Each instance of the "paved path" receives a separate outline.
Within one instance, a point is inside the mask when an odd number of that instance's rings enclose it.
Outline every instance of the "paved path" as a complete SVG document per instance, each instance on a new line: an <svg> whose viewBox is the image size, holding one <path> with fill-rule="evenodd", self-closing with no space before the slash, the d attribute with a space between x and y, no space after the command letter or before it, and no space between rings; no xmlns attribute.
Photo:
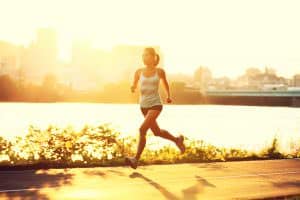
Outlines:
<svg viewBox="0 0 300 200"><path fill-rule="evenodd" d="M62 169L40 170L10 171L0 171L0 199L102 199L141 199L145 200L150 199L185 200L208 199L249 199L296 195L300 195L300 160L296 159L290 159L288 160L250 161L234 162L191 164L157 165L141 166L136 170L126 167L119 167Z"/></svg>

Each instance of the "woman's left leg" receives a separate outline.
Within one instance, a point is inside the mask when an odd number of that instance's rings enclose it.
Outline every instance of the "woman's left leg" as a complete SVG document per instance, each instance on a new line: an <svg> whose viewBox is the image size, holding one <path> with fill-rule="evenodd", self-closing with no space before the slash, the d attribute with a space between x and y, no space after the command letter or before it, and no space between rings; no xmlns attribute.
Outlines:
<svg viewBox="0 0 300 200"><path fill-rule="evenodd" d="M180 150L182 154L183 153L185 152L184 137L181 135L178 137L173 136L173 135L166 130L164 129L160 129L156 121L152 122L151 127L150 127L154 135L157 136L173 141L177 146Z"/></svg>
<svg viewBox="0 0 300 200"><path fill-rule="evenodd" d="M148 129L149 129L160 113L160 111L156 110L149 110L145 116L144 122L142 124L139 129L140 134L138 147L137 150L136 157L135 155L136 160L139 160L142 153L144 149L146 142L146 134Z"/></svg>
<svg viewBox="0 0 300 200"><path fill-rule="evenodd" d="M157 136L161 137L165 139L167 139L174 142L179 149L180 149L181 153L183 153L185 152L184 137L181 135L178 137L173 136L170 132L164 129L161 129L157 123L156 119L157 117L151 122L150 128L155 136ZM145 117L147 112L144 112L142 111ZM160 110L159 110L160 112L162 111Z"/></svg>
<svg viewBox="0 0 300 200"><path fill-rule="evenodd" d="M162 137L162 138L170 140L176 143L177 141L178 143L178 138L174 136L168 131L164 129L161 129L157 123L156 119L155 121L152 122L151 127L150 127L154 135L157 136Z"/></svg>

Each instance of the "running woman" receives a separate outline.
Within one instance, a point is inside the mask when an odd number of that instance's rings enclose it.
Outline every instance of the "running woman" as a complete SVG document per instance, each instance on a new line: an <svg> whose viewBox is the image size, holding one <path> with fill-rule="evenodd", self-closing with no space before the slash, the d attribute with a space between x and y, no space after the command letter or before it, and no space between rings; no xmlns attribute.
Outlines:
<svg viewBox="0 0 300 200"><path fill-rule="evenodd" d="M160 58L153 47L149 47L144 49L143 56L142 56L145 67L137 69L134 75L134 79L133 83L131 87L131 92L135 92L135 90L139 82L140 88L140 94L139 98L140 108L141 111L144 116L144 120L139 129L139 141L136 155L133 157L126 157L125 160L126 164L130 165L134 169L136 169L138 165L138 162L144 149L146 142L146 134L149 128L150 128L154 135L172 141L176 144L182 154L185 152L184 137L181 135L177 137L173 136L171 133L164 129L161 129L157 123L156 119L162 111L163 106L161 98L158 91L160 79L162 80L165 89L167 94L166 102L171 103L172 101L170 95L169 85L166 76L165 70L161 68L157 67Z"/></svg>

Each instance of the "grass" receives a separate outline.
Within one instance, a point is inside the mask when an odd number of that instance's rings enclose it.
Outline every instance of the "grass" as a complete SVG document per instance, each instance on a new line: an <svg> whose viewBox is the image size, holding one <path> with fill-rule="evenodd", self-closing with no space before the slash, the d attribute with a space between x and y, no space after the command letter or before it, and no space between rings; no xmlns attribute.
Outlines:
<svg viewBox="0 0 300 200"><path fill-rule="evenodd" d="M91 126L87 125L79 131L75 131L72 127L61 128L50 125L47 129L43 130L33 126L29 127L27 135L23 137L18 136L10 140L0 137L0 169L40 168L84 167L103 166L117 166L124 165L123 159L125 155L133 155L136 149L137 143L137 138L130 136L124 137L116 130L111 127L107 124L103 124L98 126ZM300 154L299 145L293 144L294 151L288 154L280 152L278 146L279 142L277 138L274 138L270 146L266 147L257 153L241 149L218 147L206 143L202 140L192 140L185 137L186 151L184 154L179 154L175 146L167 145L157 149L151 150L146 147L141 159L141 164L162 164L181 163L202 162L252 160L265 159L299 158ZM152 135L147 135L151 140Z"/></svg>

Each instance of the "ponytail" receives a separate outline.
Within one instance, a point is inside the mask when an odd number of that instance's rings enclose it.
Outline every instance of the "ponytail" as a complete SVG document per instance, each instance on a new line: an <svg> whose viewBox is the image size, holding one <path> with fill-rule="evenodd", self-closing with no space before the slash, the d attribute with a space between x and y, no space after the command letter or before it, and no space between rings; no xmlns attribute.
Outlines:
<svg viewBox="0 0 300 200"><path fill-rule="evenodd" d="M159 54L156 54L156 59L155 66L157 66L159 64L160 58Z"/></svg>

